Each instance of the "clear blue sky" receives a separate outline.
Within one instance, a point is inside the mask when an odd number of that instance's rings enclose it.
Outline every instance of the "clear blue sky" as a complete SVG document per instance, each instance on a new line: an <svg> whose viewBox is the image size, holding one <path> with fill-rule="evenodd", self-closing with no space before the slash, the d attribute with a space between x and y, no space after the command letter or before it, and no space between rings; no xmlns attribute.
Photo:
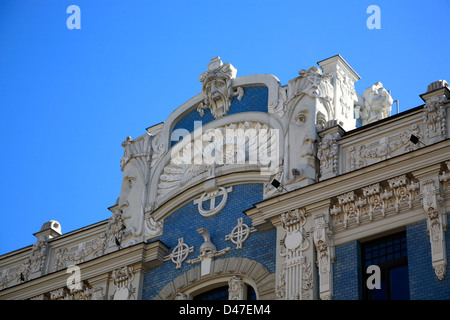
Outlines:
<svg viewBox="0 0 450 320"><path fill-rule="evenodd" d="M0 254L33 244L36 239L33 235L49 219L59 220L65 233L111 217L108 207L114 204L119 195L121 183L120 159L124 153L120 143L128 136L134 138L146 132L145 128L164 121L172 111L201 90L199 77L212 57L218 56L237 67L237 76L262 73L274 74L284 84L298 75L298 71L313 66L319 61L340 53L362 78L355 84L358 93L379 80L400 102L400 112L422 104L420 97L430 82L441 79L450 80L449 45L449 23L450 1L383 1L379 0L331 1L262 1L237 0L218 1L90 0L0 0L0 80L1 136L4 143L0 159L1 176L0 185L1 214L0 235ZM381 8L381 30L371 30L366 27L367 7L374 4ZM81 30L68 30L66 21L70 15L65 10L73 4L81 8Z"/></svg>

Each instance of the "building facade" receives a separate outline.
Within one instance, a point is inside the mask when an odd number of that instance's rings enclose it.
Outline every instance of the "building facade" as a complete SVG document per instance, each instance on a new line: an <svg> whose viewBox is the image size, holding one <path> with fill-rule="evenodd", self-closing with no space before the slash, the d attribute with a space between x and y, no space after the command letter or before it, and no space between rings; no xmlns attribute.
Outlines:
<svg viewBox="0 0 450 320"><path fill-rule="evenodd" d="M212 59L199 77L200 92L171 113L165 122L148 128L144 134L134 139L128 137L122 144L125 153L120 161L123 179L118 200L110 208L111 218L62 235L57 220L47 221L36 235L36 244L0 256L0 299L69 300L196 300L209 299L250 300L292 300L429 299L450 299L450 283L447 267L450 245L447 209L450 205L450 160L448 100L450 93L448 82L441 80L429 84L425 93L421 94L424 105L390 116L393 100L380 81L358 94L353 84L361 78L340 55L336 55L299 72L299 76L282 85L275 76L264 74L237 77L236 68L217 57Z"/></svg>

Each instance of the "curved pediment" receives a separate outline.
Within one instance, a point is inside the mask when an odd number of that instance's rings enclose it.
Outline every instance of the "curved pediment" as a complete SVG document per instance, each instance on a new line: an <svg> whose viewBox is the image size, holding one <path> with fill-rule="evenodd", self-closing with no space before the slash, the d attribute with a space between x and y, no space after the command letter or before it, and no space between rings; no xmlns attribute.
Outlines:
<svg viewBox="0 0 450 320"><path fill-rule="evenodd" d="M335 144L332 142L340 138L330 130L326 139L321 140L320 134L336 123L351 128L355 119L352 115L356 97L353 84L357 79L340 55L320 62L319 66L300 71L298 76L283 87L275 76L264 74L236 77L237 71L231 63L223 63L219 57L213 58L198 79L201 84L201 91L171 113L165 122L147 129L147 133L135 139L128 138L124 143L124 156L121 162L123 173L122 189L117 208L126 217L125 224L130 238L139 239L148 235L154 236L161 232L151 224L146 232L142 226L149 217L159 222L185 203L206 194L202 200L218 192L224 195L227 188L244 183L264 184L260 196L266 199L274 195L304 187L314 183L320 178L328 178L337 175ZM274 187L270 183L275 178L283 188Z"/></svg>
<svg viewBox="0 0 450 320"><path fill-rule="evenodd" d="M231 79L230 92L231 101L227 112L223 113L218 117L216 113L205 106L205 94L203 91L190 99L171 113L164 123L160 134L161 138L160 143L167 149L174 144L173 137L177 142L180 137L173 134L173 131L178 129L182 136L192 131L199 125L204 125L217 119L237 113L248 112L270 112L269 107L270 103L277 100L280 87L280 82L275 76L267 74L259 74L239 77Z"/></svg>

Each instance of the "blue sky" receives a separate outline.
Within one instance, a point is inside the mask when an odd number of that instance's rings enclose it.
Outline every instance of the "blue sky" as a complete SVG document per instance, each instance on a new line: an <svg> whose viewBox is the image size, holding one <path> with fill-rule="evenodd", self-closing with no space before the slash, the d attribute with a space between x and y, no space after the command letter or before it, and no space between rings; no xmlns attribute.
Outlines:
<svg viewBox="0 0 450 320"><path fill-rule="evenodd" d="M120 143L128 136L134 138L146 132L145 128L164 121L171 112L202 89L197 77L204 71L211 58L218 56L237 67L237 76L264 73L276 75L283 85L298 75L299 70L309 68L322 60L340 53L362 78L355 85L358 92L380 80L400 103L400 112L422 104L419 94L424 93L428 84L439 79L450 80L449 43L446 37L450 30L449 21L450 1L391 1L371 0L340 1L232 0L225 1L83 0L0 0L0 133L4 143L0 161L2 176L0 183L1 216L0 233L0 255L32 244L37 240L33 235L49 219L59 220L64 233L107 219L111 213L106 209L114 204L119 195L121 182L120 159L124 153ZM381 29L369 30L365 24L370 15L365 12L372 3L381 9ZM70 15L66 11L69 5L77 5L81 10L81 29L68 29L66 23Z"/></svg>

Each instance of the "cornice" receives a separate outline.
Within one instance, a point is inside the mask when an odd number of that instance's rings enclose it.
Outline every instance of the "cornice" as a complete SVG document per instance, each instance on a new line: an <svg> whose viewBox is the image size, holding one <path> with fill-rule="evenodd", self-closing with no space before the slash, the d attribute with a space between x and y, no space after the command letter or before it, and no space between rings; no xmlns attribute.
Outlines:
<svg viewBox="0 0 450 320"><path fill-rule="evenodd" d="M77 265L80 269L81 281L88 280L97 277L101 277L118 268L123 266L136 264L141 268L147 269L163 263L163 257L168 254L169 249L165 244L160 241L156 241L149 243L140 243L102 256ZM66 268L29 281L21 284L10 287L0 291L0 299L5 300L11 299L18 300L24 300L45 292L49 292L64 287L69 276L66 272Z"/></svg>
<svg viewBox="0 0 450 320"><path fill-rule="evenodd" d="M313 206L318 202L323 201L330 200L338 195L394 177L403 174L410 173L429 166L444 162L450 158L450 140L445 140L438 143L407 153L370 165L360 169L325 180L316 183L266 200L256 204L244 212L253 220L253 226L257 227L268 222L274 217L284 212L297 208Z"/></svg>

